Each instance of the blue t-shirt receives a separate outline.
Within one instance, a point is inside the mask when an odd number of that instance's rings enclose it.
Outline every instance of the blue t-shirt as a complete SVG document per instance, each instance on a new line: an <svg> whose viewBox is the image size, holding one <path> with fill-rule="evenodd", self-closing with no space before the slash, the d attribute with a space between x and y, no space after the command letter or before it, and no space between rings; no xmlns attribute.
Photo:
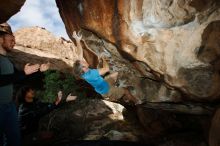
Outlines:
<svg viewBox="0 0 220 146"><path fill-rule="evenodd" d="M100 94L105 94L109 92L109 87L110 89L109 85L103 78L99 73L97 69L89 69L89 70L80 76L84 79L90 84L94 87L95 91L99 93Z"/></svg>

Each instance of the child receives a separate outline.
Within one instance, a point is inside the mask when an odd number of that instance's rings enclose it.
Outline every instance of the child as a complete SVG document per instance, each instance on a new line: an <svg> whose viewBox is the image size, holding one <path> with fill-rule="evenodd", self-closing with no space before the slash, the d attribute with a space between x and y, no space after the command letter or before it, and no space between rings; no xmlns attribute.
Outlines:
<svg viewBox="0 0 220 146"><path fill-rule="evenodd" d="M35 93L34 89L29 86L25 86L21 88L20 88L16 96L19 106L18 115L21 128L21 131L23 136L37 131L40 118L47 114L57 107L59 105L62 98L62 92L60 91L58 92L56 100L54 103L43 103L35 99L34 100L35 94ZM75 100L78 97L74 96L71 96L70 93L66 99L67 102Z"/></svg>

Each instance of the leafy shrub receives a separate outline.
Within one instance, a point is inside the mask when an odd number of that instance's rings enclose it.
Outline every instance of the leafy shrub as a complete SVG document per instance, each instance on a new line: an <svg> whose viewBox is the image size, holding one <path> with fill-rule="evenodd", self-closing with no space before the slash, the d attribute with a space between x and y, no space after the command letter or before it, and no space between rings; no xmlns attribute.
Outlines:
<svg viewBox="0 0 220 146"><path fill-rule="evenodd" d="M40 101L41 100L44 102L53 102L56 100L58 91L60 91L60 89L63 93L63 97L67 97L68 94L72 93L72 95L74 95L78 96L79 100L81 98L100 98L100 95L93 91L92 87L90 85L83 81L77 81L74 77L74 76L68 73L62 73L58 71L49 70L44 73L45 74L44 85L44 91L38 91L37 93L37 97L40 97Z"/></svg>
<svg viewBox="0 0 220 146"><path fill-rule="evenodd" d="M60 73L57 71L49 71L45 72L44 86L45 90L44 95L42 100L46 102L53 102L56 98L57 96L57 92L62 89L61 88L60 84L61 86Z"/></svg>

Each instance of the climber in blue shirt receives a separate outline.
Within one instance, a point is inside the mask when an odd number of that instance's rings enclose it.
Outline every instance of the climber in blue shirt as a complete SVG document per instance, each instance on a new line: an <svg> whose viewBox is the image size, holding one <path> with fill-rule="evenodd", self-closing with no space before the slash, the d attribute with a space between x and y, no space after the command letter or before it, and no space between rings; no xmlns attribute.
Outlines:
<svg viewBox="0 0 220 146"><path fill-rule="evenodd" d="M109 91L109 85L100 75L98 70L96 69L89 69L89 70L80 76L84 79L90 84L94 87L95 91L99 93L100 94L107 94Z"/></svg>
<svg viewBox="0 0 220 146"><path fill-rule="evenodd" d="M118 72L111 73L111 74L104 78L101 76L109 72L109 68L108 64L104 58L100 58L102 59L102 64L103 64L102 68L97 69L93 69L89 68L89 65L83 57L83 52L82 47L80 42L82 37L82 36L76 34L76 32L73 32L73 37L76 41L77 47L76 45L78 56L79 54L79 57L75 62L73 66L73 72L76 77L76 78L80 78L83 79L91 85L97 93L101 94L103 97L112 101L116 101L122 97L124 97L125 101L129 101L134 103L135 104L140 104L141 102L138 98L134 97L129 91L128 89L120 87L117 87L114 85L117 79L118 73Z"/></svg>

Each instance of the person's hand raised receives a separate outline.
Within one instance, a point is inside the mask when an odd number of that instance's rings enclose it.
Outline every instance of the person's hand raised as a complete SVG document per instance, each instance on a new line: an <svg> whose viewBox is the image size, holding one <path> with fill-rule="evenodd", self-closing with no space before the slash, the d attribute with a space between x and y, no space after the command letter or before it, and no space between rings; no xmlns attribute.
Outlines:
<svg viewBox="0 0 220 146"><path fill-rule="evenodd" d="M40 65L38 64L30 65L30 63L27 63L24 68L25 75L29 75L34 73L38 71L40 67Z"/></svg>
<svg viewBox="0 0 220 146"><path fill-rule="evenodd" d="M79 34L79 31L77 35L76 32L77 31L73 31L73 35L72 36L76 41L80 41L82 39L82 35Z"/></svg>
<svg viewBox="0 0 220 146"><path fill-rule="evenodd" d="M57 99L56 100L55 105L57 105L61 102L63 94L62 91L58 91L57 95Z"/></svg>
<svg viewBox="0 0 220 146"><path fill-rule="evenodd" d="M50 66L50 63L49 62L45 64L41 64L40 67L40 71L43 72L48 70Z"/></svg>
<svg viewBox="0 0 220 146"><path fill-rule="evenodd" d="M76 100L77 96L72 96L71 93L67 96L66 101L67 102Z"/></svg>

